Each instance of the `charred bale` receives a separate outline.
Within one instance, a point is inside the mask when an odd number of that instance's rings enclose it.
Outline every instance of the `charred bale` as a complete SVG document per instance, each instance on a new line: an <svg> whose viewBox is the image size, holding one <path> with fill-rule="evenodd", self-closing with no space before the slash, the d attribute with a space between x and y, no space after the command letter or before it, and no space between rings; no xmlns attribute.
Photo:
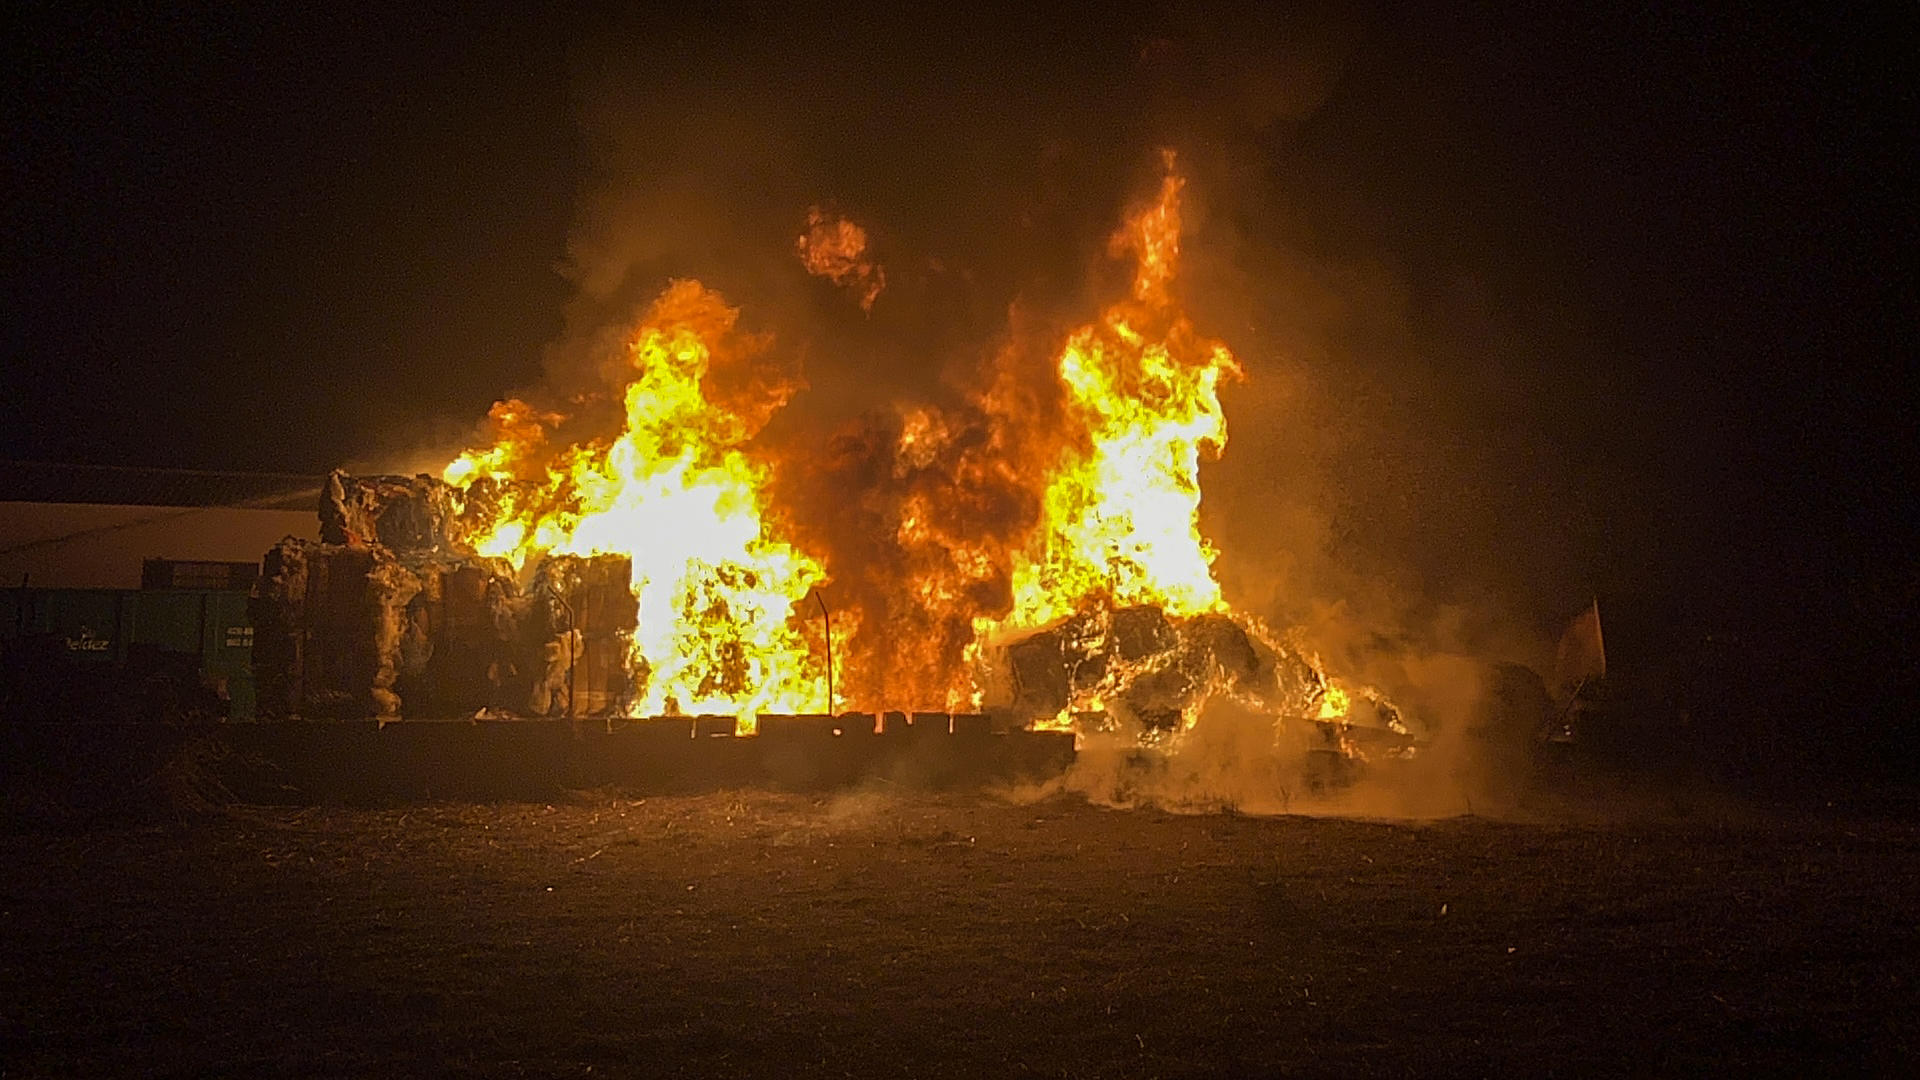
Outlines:
<svg viewBox="0 0 1920 1080"><path fill-rule="evenodd" d="M298 715L311 718L346 718L373 715L370 693L379 666L373 613L368 600L369 580L374 558L372 549L322 544L307 548L308 584L304 607L304 642Z"/></svg>
<svg viewBox="0 0 1920 1080"><path fill-rule="evenodd" d="M631 588L631 560L624 555L598 555L589 557L557 556L545 560L537 571L530 594L531 613L545 642L540 656L546 667L527 707L535 712L599 715L623 712L633 697L634 679L631 663L631 637L638 624L638 602Z"/></svg>
<svg viewBox="0 0 1920 1080"><path fill-rule="evenodd" d="M516 663L515 640L526 614L526 604L507 568L478 561L441 558L412 563L422 588L409 602L400 651L400 676L394 687L408 716L440 718L475 715L485 711L520 712L529 695Z"/></svg>
<svg viewBox="0 0 1920 1080"><path fill-rule="evenodd" d="M1145 605L1117 609L1112 615L1110 636L1113 648L1124 661L1132 662L1167 652L1180 644L1180 636L1159 607Z"/></svg>
<svg viewBox="0 0 1920 1080"><path fill-rule="evenodd" d="M489 595L498 580L511 589L511 578L504 579L484 564L442 556L404 561L420 585L405 607L398 647L398 671L392 690L400 698L401 708L410 717L471 716L493 704L492 669L505 653L490 610Z"/></svg>
<svg viewBox="0 0 1920 1080"><path fill-rule="evenodd" d="M632 566L630 558L624 555L604 554L587 557L563 555L546 558L536 571L533 592L545 594L559 606L570 627L588 633L606 634L633 631L638 625L637 599L632 590Z"/></svg>
<svg viewBox="0 0 1920 1080"><path fill-rule="evenodd" d="M543 709L536 711L532 707L542 693L541 686L551 678L550 663L554 636L545 600L529 593L508 594L502 589L493 608L496 630L501 643L502 659L489 671L493 692L492 711L509 715L542 714L552 706L550 690Z"/></svg>
<svg viewBox="0 0 1920 1080"><path fill-rule="evenodd" d="M420 590L420 579L385 549L296 542L284 543L269 553L270 568L250 605L271 629L269 649L260 651L256 626L255 678L269 687L271 699L263 702L266 715L321 717L393 716L401 704L393 688L403 665L401 650L409 627L408 604ZM304 575L304 588L295 591Z"/></svg>
<svg viewBox="0 0 1920 1080"><path fill-rule="evenodd" d="M630 639L623 635L583 635L580 652L576 655L569 689L576 716L623 716L631 705L633 694Z"/></svg>
<svg viewBox="0 0 1920 1080"><path fill-rule="evenodd" d="M428 643L416 685L400 693L410 714L445 718L473 714L493 704L493 685L488 675L503 653L487 597L493 576L481 567L457 563L435 567L420 575L419 618Z"/></svg>
<svg viewBox="0 0 1920 1080"><path fill-rule="evenodd" d="M1010 646L1007 653L1014 691L1013 708L1017 714L1027 720L1056 716L1069 705L1071 690L1070 672L1060 635L1054 631L1043 631Z"/></svg>
<svg viewBox="0 0 1920 1080"><path fill-rule="evenodd" d="M335 469L322 489L319 507L322 542L359 548L378 544L398 553L424 553L451 549L454 509L449 488L429 475L355 477Z"/></svg>
<svg viewBox="0 0 1920 1080"><path fill-rule="evenodd" d="M1186 708L1194 695L1196 687L1193 675L1183 665L1172 664L1158 670L1146 672L1135 678L1126 688L1121 698L1128 712L1148 730L1172 731L1179 728Z"/></svg>
<svg viewBox="0 0 1920 1080"><path fill-rule="evenodd" d="M367 694L373 715L381 717L397 716L400 711L400 698L393 690L403 663L403 648L408 640L412 624L409 615L409 604L421 588L420 577L384 549L375 549L375 559L368 572L366 602L373 625L373 678Z"/></svg>
<svg viewBox="0 0 1920 1080"><path fill-rule="evenodd" d="M1195 617L1185 624L1182 634L1185 647L1196 655L1212 662L1232 682L1252 681L1261 669L1261 658L1251 638L1243 627L1225 615L1208 614Z"/></svg>

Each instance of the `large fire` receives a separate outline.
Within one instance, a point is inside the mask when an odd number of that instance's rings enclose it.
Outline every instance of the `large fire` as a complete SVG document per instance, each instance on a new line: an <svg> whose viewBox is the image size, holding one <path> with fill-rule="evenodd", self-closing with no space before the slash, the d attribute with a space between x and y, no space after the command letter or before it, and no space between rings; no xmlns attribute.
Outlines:
<svg viewBox="0 0 1920 1080"><path fill-rule="evenodd" d="M491 448L462 455L443 475L473 501L490 499L491 526L472 542L481 555L505 557L520 568L537 556L617 553L630 556L640 623L633 641L638 710L648 713L802 711L821 701L810 649L791 619L792 610L825 576L819 563L771 534L762 517L767 465L751 458L743 448L799 385L753 366L768 342L736 330L738 312L695 281L674 283L648 310L627 352L633 375L624 390L624 425L613 439L584 441L550 454L548 430L565 419L510 400L494 407L492 417L499 439Z"/></svg>
<svg viewBox="0 0 1920 1080"><path fill-rule="evenodd" d="M738 310L696 281L675 281L632 329L622 362L619 423L580 435L581 418L506 400L492 410L493 443L465 453L444 470L467 518L483 522L472 546L524 570L551 555L627 555L640 616L631 644L634 714L731 712L750 724L756 714L838 708L971 710L1008 700L1007 647L1042 631L1070 671L1060 694L1038 693L1049 725L1114 705L1135 681L1175 687L1186 723L1209 694L1233 689L1219 662L1163 642L1211 640L1208 656L1256 649L1288 653L1292 677L1267 679L1258 703L1313 719L1344 716L1347 697L1248 619L1233 619L1212 570L1215 552L1199 531L1200 463L1227 445L1219 387L1242 372L1228 348L1197 333L1177 301L1183 183L1170 156L1156 199L1127 216L1111 248L1134 263L1132 289L1090 323L1040 348L1020 335L982 365L960 408L904 407L865 419L807 455L774 461L754 438L804 384L770 357L770 338L741 330ZM852 282L870 307L883 279L860 258L866 234L816 213L797 248L811 271ZM840 672L832 702L825 685L829 651ZM832 609L831 642L818 615Z"/></svg>

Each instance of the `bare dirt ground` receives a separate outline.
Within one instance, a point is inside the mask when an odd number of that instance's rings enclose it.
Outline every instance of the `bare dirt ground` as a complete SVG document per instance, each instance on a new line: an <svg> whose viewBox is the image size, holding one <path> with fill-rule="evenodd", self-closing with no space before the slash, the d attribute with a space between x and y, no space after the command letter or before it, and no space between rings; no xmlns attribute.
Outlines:
<svg viewBox="0 0 1920 1080"><path fill-rule="evenodd" d="M169 825L0 834L0 1076L23 1076L1168 1076L1905 1074L1920 1047L1920 822L1882 817L1749 815L1581 824L1459 818L1423 823L1100 809L1080 799L866 792L815 796L746 792L640 799L595 791L552 805L443 804L383 809L230 808Z"/></svg>

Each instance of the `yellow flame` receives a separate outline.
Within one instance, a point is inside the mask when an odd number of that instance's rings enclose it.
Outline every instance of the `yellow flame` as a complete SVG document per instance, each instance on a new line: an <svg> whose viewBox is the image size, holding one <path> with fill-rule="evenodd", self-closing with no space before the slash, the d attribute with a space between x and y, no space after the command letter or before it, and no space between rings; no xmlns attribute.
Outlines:
<svg viewBox="0 0 1920 1080"><path fill-rule="evenodd" d="M1316 719L1323 721L1340 721L1348 717L1351 709L1351 696L1344 689L1329 683L1322 694Z"/></svg>
<svg viewBox="0 0 1920 1080"><path fill-rule="evenodd" d="M1112 241L1115 251L1133 253L1137 265L1131 300L1109 308L1098 321L1071 334L1056 363L1070 422L1080 435L1065 450L1044 493L1044 519L1014 563L1014 610L993 629L1016 630L1048 625L1098 600L1115 605L1158 604L1172 617L1222 610L1225 606L1211 567L1217 553L1199 533L1200 461L1223 450L1228 433L1218 393L1221 380L1241 373L1226 346L1199 338L1168 294L1179 254L1181 178L1169 171L1155 203L1131 216Z"/></svg>
<svg viewBox="0 0 1920 1080"><path fill-rule="evenodd" d="M642 713L733 713L748 721L763 711L810 711L821 703L821 678L806 642L792 624L793 609L825 575L817 561L770 535L761 518L766 469L740 449L771 410L719 405L707 384L718 347L749 353L765 344L735 333L737 311L695 281L675 282L650 309L628 350L633 374L624 391L624 428L611 442L571 446L536 476L523 475L531 449L523 433L455 460L444 473L449 483L468 483L483 476L512 483L494 522L473 544L478 552L524 565L537 554L630 555L640 618L632 649L638 685L633 708ZM776 408L794 387L772 387Z"/></svg>

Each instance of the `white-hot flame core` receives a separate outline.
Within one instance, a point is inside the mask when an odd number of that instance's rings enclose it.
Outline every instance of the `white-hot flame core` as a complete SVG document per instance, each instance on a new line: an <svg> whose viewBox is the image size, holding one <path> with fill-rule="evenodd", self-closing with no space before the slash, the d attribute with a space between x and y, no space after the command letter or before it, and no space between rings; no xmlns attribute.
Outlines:
<svg viewBox="0 0 1920 1080"><path fill-rule="evenodd" d="M819 701L817 666L803 637L792 627L792 610L825 576L817 562L769 535L762 517L766 469L739 448L757 429L749 418L711 401L705 385L718 339L731 334L737 313L694 282L678 282L655 304L629 351L636 378L625 387L625 427L611 443L576 446L547 467L534 497L520 499L475 546L481 554L506 557L523 566L532 555L628 555L640 616L632 647L640 684L632 707L639 713L692 712L734 713L748 720L764 711L804 711ZM465 456L447 469L449 479L480 473L510 480L513 456L497 447Z"/></svg>

